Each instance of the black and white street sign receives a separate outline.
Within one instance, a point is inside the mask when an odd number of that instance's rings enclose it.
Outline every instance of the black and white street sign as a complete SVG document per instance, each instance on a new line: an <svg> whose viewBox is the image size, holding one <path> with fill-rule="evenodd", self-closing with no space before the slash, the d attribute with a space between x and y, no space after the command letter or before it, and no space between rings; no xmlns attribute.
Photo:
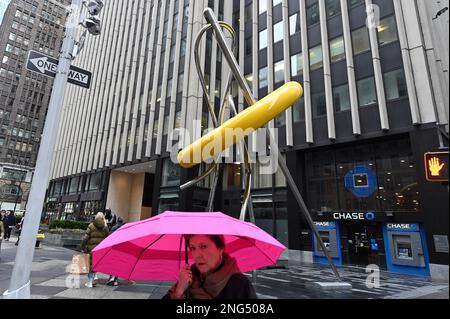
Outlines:
<svg viewBox="0 0 450 319"><path fill-rule="evenodd" d="M58 60L54 58L38 52L30 50L27 61L27 69L31 71L36 72L49 77L55 78L58 64ZM70 70L68 77L68 82L85 88L90 88L90 85L92 77L92 73L88 71L72 66L71 65Z"/></svg>

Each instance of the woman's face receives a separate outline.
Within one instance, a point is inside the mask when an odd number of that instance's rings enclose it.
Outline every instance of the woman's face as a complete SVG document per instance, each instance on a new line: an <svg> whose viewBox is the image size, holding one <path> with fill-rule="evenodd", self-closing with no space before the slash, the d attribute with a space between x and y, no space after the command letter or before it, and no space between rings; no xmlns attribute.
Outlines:
<svg viewBox="0 0 450 319"><path fill-rule="evenodd" d="M223 249L219 249L209 236L203 235L195 235L190 238L189 245L189 249L196 265L198 269L202 274L206 275L212 272L220 265L222 258Z"/></svg>

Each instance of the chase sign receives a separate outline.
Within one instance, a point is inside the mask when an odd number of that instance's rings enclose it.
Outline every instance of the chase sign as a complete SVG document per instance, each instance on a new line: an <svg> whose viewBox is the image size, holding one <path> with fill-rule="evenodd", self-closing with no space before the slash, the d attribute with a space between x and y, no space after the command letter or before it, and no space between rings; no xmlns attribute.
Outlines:
<svg viewBox="0 0 450 319"><path fill-rule="evenodd" d="M372 221L376 219L376 217L375 213L371 212L364 213L360 212L347 212L345 213L333 213L333 218L336 220L343 220L368 221Z"/></svg>

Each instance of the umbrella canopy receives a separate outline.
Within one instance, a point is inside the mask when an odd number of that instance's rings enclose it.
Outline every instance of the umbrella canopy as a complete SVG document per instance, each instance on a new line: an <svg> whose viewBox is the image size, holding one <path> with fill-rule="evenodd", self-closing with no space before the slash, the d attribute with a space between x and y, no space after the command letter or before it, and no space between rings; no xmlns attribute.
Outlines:
<svg viewBox="0 0 450 319"><path fill-rule="evenodd" d="M250 223L239 220L221 213L167 212L149 219L124 225L104 240L92 251L93 261L93 271L109 274L128 280L174 280L178 278L180 268L184 263L185 257L184 234L199 235L224 235L225 241L225 252L236 259L240 271L244 272L275 264L277 260L286 247L260 228ZM189 264L194 262L189 258Z"/></svg>

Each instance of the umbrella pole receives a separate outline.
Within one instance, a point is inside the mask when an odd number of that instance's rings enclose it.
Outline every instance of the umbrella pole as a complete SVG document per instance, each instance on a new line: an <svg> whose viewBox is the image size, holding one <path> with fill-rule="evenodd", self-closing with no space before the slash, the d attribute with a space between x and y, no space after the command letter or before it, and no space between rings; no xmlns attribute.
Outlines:
<svg viewBox="0 0 450 319"><path fill-rule="evenodd" d="M185 249L185 264L188 265L189 265L188 258L188 246L187 242L186 237L184 237ZM186 291L186 299L190 299L189 288L191 287L188 287Z"/></svg>
<svg viewBox="0 0 450 319"><path fill-rule="evenodd" d="M230 49L226 44L225 37L215 16L213 11L209 8L204 10L204 15L209 24L213 27L218 44L222 51L224 57L227 61L236 80L239 86L243 91L244 98L250 106L256 103L248 83L239 68L239 66L233 54ZM277 145L274 143L274 147L277 152L279 165L286 178L287 182L293 193L306 219L313 231L319 244L325 255L335 275L340 282L341 278L327 248L325 246L317 228L314 223L306 205L304 202L296 184ZM266 137L271 146L270 140L274 140L269 130L266 130Z"/></svg>

